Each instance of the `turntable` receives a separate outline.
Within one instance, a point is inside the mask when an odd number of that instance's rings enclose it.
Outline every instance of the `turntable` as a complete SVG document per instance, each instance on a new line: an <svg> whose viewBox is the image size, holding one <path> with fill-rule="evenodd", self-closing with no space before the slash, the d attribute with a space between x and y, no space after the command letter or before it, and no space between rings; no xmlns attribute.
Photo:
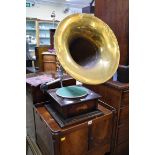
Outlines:
<svg viewBox="0 0 155 155"><path fill-rule="evenodd" d="M48 90L47 93L50 97L50 103L45 105L45 106L50 113L55 119L60 126L63 127L74 124L80 122L84 121L84 120L99 116L103 114L100 110L97 109L98 104L98 100L101 96L90 90L82 86L76 86L71 86Z"/></svg>

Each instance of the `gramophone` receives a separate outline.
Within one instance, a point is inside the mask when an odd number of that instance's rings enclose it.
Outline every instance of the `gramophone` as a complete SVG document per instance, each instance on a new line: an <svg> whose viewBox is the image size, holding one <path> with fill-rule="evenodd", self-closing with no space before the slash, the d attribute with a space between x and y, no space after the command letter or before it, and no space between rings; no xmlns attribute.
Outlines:
<svg viewBox="0 0 155 155"><path fill-rule="evenodd" d="M63 76L63 69L71 76L78 81L82 83L94 85L100 84L105 82L111 78L117 70L119 62L120 56L118 43L116 38L113 32L108 25L96 17L92 15L88 14L74 14L70 15L60 22L56 30L54 37L54 49L55 47L57 57L61 65L58 71L58 79L54 81L45 84L41 86L41 89L47 93L50 97L50 100L46 106L47 109L50 113L55 119L61 127L63 127L79 121L85 120L102 114L102 112L97 109L98 99L102 96L80 85L64 87L62 82ZM61 81L61 88L54 89L48 90L48 85Z"/></svg>

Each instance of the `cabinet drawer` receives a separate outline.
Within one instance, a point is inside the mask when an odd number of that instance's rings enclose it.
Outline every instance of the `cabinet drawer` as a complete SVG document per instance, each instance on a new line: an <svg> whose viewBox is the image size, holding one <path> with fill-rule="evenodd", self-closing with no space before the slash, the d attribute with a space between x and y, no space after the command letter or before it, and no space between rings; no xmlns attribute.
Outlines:
<svg viewBox="0 0 155 155"><path fill-rule="evenodd" d="M129 90L125 91L122 93L122 97L121 106L123 107L124 106L128 106L129 104L129 91L127 91Z"/></svg>
<svg viewBox="0 0 155 155"><path fill-rule="evenodd" d="M124 124L119 126L118 129L118 135L117 140L117 144L120 144L124 142L129 140L129 123L128 122Z"/></svg>
<svg viewBox="0 0 155 155"><path fill-rule="evenodd" d="M128 122L129 118L129 107L127 106L125 107L124 107L120 109L120 113L119 124L121 124L127 122Z"/></svg>

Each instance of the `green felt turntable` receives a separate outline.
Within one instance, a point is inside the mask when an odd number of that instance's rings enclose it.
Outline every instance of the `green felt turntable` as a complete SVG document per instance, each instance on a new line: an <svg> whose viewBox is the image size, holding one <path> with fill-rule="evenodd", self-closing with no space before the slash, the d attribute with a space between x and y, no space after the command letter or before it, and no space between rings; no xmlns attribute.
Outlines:
<svg viewBox="0 0 155 155"><path fill-rule="evenodd" d="M75 99L76 98L80 98L86 96L88 93L87 89L83 87L79 86L67 86L69 87L64 87L57 89L56 94L61 97L66 98Z"/></svg>

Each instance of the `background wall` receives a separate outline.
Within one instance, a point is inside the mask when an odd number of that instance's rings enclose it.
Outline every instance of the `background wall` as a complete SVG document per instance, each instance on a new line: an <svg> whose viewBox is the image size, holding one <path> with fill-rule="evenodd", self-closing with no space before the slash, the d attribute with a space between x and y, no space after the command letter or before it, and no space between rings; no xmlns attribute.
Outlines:
<svg viewBox="0 0 155 155"><path fill-rule="evenodd" d="M26 17L36 18L41 19L47 20L51 20L51 15L52 11L56 11L55 12L56 15L55 20L59 20L60 21L65 17L70 14L75 13L79 13L77 12L81 13L82 12L82 8L75 8L63 5L51 5L39 4L35 4L35 6L31 7L27 7L26 10ZM69 8L69 12L68 13L64 13L65 8Z"/></svg>

